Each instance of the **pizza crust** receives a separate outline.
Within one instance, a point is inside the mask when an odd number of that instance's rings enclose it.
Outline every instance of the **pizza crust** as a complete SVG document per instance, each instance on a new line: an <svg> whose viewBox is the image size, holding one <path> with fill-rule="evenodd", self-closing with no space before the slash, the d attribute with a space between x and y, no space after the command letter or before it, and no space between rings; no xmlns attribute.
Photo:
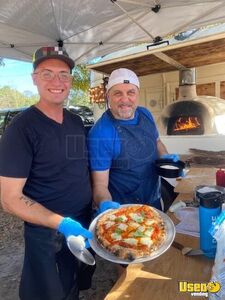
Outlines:
<svg viewBox="0 0 225 300"><path fill-rule="evenodd" d="M130 261L150 255L160 247L165 240L166 234L164 221L158 212L153 208L146 205L130 205L132 206L123 207L104 213L98 220L96 226L96 231L95 233L98 241L102 247L114 255L121 259Z"/></svg>

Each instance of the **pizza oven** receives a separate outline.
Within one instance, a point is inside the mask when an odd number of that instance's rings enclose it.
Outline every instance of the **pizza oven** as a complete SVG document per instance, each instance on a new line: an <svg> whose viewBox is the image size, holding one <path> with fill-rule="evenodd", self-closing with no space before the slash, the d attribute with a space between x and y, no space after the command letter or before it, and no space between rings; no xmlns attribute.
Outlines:
<svg viewBox="0 0 225 300"><path fill-rule="evenodd" d="M177 101L165 107L162 112L157 123L160 134L172 136L181 135L196 135L219 134L221 129L220 123L222 118L225 118L225 100L220 98L208 96L197 96L196 92L195 75L195 69L189 69L185 70L181 70L179 80L179 95Z"/></svg>
<svg viewBox="0 0 225 300"><path fill-rule="evenodd" d="M201 135L213 132L216 130L214 126L212 113L209 107L204 103L200 102L202 99L197 99L195 100L187 100L178 102L168 106L166 110L162 116L165 134L168 135Z"/></svg>

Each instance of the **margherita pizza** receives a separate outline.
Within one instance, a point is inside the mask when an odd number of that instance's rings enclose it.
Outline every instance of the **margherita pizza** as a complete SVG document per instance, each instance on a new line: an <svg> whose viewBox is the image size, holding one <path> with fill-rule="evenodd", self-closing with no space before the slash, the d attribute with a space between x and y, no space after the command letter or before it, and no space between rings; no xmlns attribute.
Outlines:
<svg viewBox="0 0 225 300"><path fill-rule="evenodd" d="M104 213L98 220L96 226L96 234L98 242L111 253L122 259L132 261L136 259L151 255L151 253L157 250L162 244L166 237L165 225L159 213L152 207L145 205L133 205L124 207Z"/></svg>

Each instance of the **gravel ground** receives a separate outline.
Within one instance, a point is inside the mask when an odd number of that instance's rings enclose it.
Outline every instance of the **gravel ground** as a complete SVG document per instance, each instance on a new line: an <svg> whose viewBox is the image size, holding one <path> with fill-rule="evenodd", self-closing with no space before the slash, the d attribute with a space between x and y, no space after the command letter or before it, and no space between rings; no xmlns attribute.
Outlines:
<svg viewBox="0 0 225 300"><path fill-rule="evenodd" d="M0 271L0 300L19 300L18 293L18 288L22 266L23 254L23 237L22 239L23 224L20 220L10 215L3 212L0 205ZM114 284L117 278L117 276L115 264L108 262L96 256L96 261L97 267L93 279L92 288L86 291L81 291L81 300L103 300L105 296Z"/></svg>

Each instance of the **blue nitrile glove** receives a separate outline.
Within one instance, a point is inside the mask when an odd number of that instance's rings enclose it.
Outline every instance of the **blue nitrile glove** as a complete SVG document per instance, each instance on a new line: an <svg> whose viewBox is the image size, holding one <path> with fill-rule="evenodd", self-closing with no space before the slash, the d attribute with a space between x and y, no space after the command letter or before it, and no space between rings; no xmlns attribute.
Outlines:
<svg viewBox="0 0 225 300"><path fill-rule="evenodd" d="M65 217L60 223L57 229L61 233L67 238L71 235L77 236L80 235L84 237L86 239L91 239L93 238L93 234L82 226L80 223L68 217ZM88 241L85 241L85 246L86 248L90 246L89 245Z"/></svg>
<svg viewBox="0 0 225 300"><path fill-rule="evenodd" d="M178 154L162 154L160 158L165 159L169 159L174 161L172 162L176 162L180 160L180 158Z"/></svg>
<svg viewBox="0 0 225 300"><path fill-rule="evenodd" d="M116 209L120 207L120 204L117 202L109 200L104 200L106 201L102 201L99 206L99 210L98 208L97 214L99 214L109 209Z"/></svg>

